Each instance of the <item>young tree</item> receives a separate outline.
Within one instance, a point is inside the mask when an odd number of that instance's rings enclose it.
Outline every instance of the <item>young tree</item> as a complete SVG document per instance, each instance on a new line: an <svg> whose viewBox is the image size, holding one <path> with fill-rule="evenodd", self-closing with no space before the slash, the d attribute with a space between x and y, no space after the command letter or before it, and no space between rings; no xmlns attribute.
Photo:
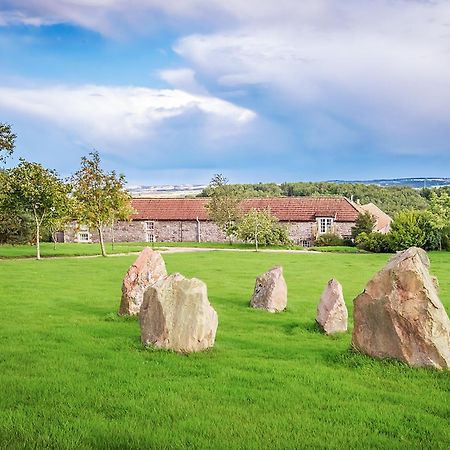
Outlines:
<svg viewBox="0 0 450 450"><path fill-rule="evenodd" d="M104 240L104 229L120 214L122 219L127 218L122 207L126 200L130 201L130 197L126 192L124 188L125 182L125 178L123 174L117 175L115 171L110 172L106 172L102 169L101 164L100 157L98 152L91 152L88 157L82 157L81 162L81 167L74 175L72 179L74 187L73 195L75 202L76 217L79 221L97 229L100 243L102 256L106 256Z"/></svg>
<svg viewBox="0 0 450 450"><path fill-rule="evenodd" d="M241 218L237 226L236 235L242 240L246 242L251 242L255 244L255 250L258 251L260 245L289 245L290 241L286 229L280 226L277 218L271 214L270 209L258 210L253 208Z"/></svg>
<svg viewBox="0 0 450 450"><path fill-rule="evenodd" d="M5 123L0 123L0 163L5 162L8 157L11 156L14 150L15 144L16 135L13 133L10 125Z"/></svg>
<svg viewBox="0 0 450 450"><path fill-rule="evenodd" d="M210 199L207 205L209 219L216 223L230 240L235 233L235 225L239 218L240 217L239 206L241 199L236 190L228 184L228 180L221 174L215 174L210 183Z"/></svg>
<svg viewBox="0 0 450 450"><path fill-rule="evenodd" d="M9 170L9 191L6 200L7 205L17 211L23 211L32 215L35 224L36 254L37 259L41 259L40 252L40 235L42 226L48 223L54 215L64 207L68 200L68 194L70 191L70 186L65 183L60 179L55 171L45 168L40 164L26 161L21 159L18 166Z"/></svg>
<svg viewBox="0 0 450 450"><path fill-rule="evenodd" d="M360 234L364 232L368 234L372 233L376 224L376 220L374 216L369 212L368 211L359 214L355 222L355 226L352 229L352 238L354 239Z"/></svg>

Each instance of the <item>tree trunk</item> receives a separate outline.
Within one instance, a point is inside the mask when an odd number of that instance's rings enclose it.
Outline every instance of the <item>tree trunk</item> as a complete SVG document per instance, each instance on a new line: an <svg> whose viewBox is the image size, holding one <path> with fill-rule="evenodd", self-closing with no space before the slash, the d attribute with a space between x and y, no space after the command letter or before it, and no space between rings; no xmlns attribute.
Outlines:
<svg viewBox="0 0 450 450"><path fill-rule="evenodd" d="M57 239L56 235L57 233L56 231L52 231L51 233L53 242L53 250L56 250L56 245Z"/></svg>
<svg viewBox="0 0 450 450"><path fill-rule="evenodd" d="M39 260L41 259L40 248L40 225L38 221L36 221L36 259Z"/></svg>
<svg viewBox="0 0 450 450"><path fill-rule="evenodd" d="M112 251L114 251L115 240L114 227L114 221L112 221L111 226L112 241L111 242L112 246L111 244Z"/></svg>
<svg viewBox="0 0 450 450"><path fill-rule="evenodd" d="M102 226L98 226L97 228L99 233L99 238L101 249L101 254L104 258L105 257L107 256L104 243L103 230Z"/></svg>
<svg viewBox="0 0 450 450"><path fill-rule="evenodd" d="M256 224L255 231L255 249L257 253L258 251L258 227Z"/></svg>

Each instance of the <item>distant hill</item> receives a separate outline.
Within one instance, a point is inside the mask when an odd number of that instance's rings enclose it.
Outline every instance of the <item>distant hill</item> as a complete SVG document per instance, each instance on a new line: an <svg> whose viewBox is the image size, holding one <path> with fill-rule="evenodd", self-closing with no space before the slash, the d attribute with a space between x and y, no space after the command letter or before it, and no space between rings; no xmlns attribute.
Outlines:
<svg viewBox="0 0 450 450"><path fill-rule="evenodd" d="M437 187L450 186L450 178L397 178L393 179L385 179L363 180L329 180L329 182L341 184L354 184L375 185L383 187L406 186L419 189L424 188L430 188Z"/></svg>

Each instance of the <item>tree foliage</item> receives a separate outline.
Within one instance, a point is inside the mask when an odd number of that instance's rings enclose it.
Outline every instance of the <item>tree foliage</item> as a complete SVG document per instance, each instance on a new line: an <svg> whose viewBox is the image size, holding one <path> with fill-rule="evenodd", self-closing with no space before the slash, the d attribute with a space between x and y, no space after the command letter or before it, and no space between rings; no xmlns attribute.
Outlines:
<svg viewBox="0 0 450 450"><path fill-rule="evenodd" d="M73 175L72 180L74 188L73 195L75 203L75 212L78 221L92 227L95 227L98 231L102 255L106 257L106 252L104 242L104 229L115 220L120 219L127 219L131 213L131 207L129 207L131 198L124 188L125 184L125 177L121 174L117 175L115 171L105 172L101 166L101 160L98 152L91 152L88 156L82 157L80 169Z"/></svg>
<svg viewBox="0 0 450 450"><path fill-rule="evenodd" d="M30 214L33 218L35 226L36 253L37 259L40 259L40 235L42 227L49 223L67 204L70 187L60 179L55 171L44 168L40 163L28 162L22 159L18 166L8 171L8 193L5 199L5 204L7 208L17 212L24 212Z"/></svg>
<svg viewBox="0 0 450 450"><path fill-rule="evenodd" d="M372 233L376 224L376 219L371 213L367 211L359 214L355 222L355 226L352 229L352 238L354 239L360 234L364 232L368 234Z"/></svg>
<svg viewBox="0 0 450 450"><path fill-rule="evenodd" d="M355 242L357 247L364 250L376 253L388 253L392 251L392 247L390 235L377 232L362 232L356 237Z"/></svg>
<svg viewBox="0 0 450 450"><path fill-rule="evenodd" d="M412 246L420 247L424 247L427 239L427 235L425 229L425 217L423 212L414 210L407 210L401 212L397 215L392 223L389 235L391 240L392 250L397 251L406 249Z"/></svg>
<svg viewBox="0 0 450 450"><path fill-rule="evenodd" d="M0 163L5 162L8 157L12 155L14 150L15 144L16 135L13 133L10 125L5 123L0 123Z"/></svg>
<svg viewBox="0 0 450 450"><path fill-rule="evenodd" d="M210 199L207 205L209 219L217 224L228 237L232 237L236 231L236 224L240 217L239 205L241 200L241 197L233 186L229 185L227 179L221 174L216 174L212 179L209 186L209 193Z"/></svg>
<svg viewBox="0 0 450 450"><path fill-rule="evenodd" d="M290 245L291 243L290 238L289 240L287 229L279 224L278 219L273 215L271 213L269 209L259 210L253 208L248 213L241 217L236 230L237 237L243 241L254 243L257 252L260 245Z"/></svg>

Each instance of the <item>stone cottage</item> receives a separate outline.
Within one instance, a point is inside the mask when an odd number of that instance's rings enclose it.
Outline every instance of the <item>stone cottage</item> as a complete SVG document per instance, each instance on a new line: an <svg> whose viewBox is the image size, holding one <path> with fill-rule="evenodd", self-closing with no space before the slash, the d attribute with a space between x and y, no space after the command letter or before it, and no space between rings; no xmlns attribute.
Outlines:
<svg viewBox="0 0 450 450"><path fill-rule="evenodd" d="M131 201L135 212L131 221L116 224L113 231L115 242L225 242L227 237L216 225L208 219L207 198L186 199L182 198L136 198ZM285 197L283 198L263 198L242 200L241 207L244 213L252 209L268 209L287 227L290 238L297 244L309 247L321 233L333 232L343 237L350 237L352 228L362 208L344 197ZM74 223L65 232L65 242L97 242L98 238L96 231L89 229L85 226ZM106 230L105 239L110 241L113 237L111 230Z"/></svg>

